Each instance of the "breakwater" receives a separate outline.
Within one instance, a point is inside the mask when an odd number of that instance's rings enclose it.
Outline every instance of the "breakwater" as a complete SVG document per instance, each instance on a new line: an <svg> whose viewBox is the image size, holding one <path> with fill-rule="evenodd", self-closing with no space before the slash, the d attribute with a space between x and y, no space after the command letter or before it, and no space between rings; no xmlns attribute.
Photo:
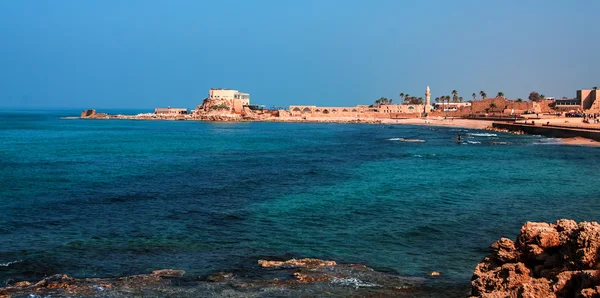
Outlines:
<svg viewBox="0 0 600 298"><path fill-rule="evenodd" d="M559 138L568 138L581 137L590 139L600 141L600 131L579 128L539 125L525 124L503 123L494 122L492 125L493 128L507 130L511 132L516 132L520 131L527 134Z"/></svg>

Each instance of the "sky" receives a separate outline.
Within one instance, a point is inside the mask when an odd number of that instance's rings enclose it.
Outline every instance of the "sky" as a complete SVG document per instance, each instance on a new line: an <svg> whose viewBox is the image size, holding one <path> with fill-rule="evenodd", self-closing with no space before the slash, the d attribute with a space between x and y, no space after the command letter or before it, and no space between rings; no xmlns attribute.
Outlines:
<svg viewBox="0 0 600 298"><path fill-rule="evenodd" d="M431 86L432 98L450 94L454 88L466 99L472 99L471 94L483 90L490 96L502 92L509 98L526 98L531 90L555 97L574 97L577 90L600 85L600 0L516 0L494 1L468 0L240 0L202 1L104 0L6 0L0 2L0 107L38 108L149 108L171 106L193 108L202 102L212 87L237 89L249 93L253 104L284 106L296 105L347 106L371 103L380 96L399 101L400 92L423 97L427 85Z"/></svg>

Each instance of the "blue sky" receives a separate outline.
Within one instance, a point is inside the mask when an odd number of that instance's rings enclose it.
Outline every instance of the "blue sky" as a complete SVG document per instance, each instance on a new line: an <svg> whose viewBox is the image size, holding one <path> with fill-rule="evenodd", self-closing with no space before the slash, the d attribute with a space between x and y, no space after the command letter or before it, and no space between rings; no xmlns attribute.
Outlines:
<svg viewBox="0 0 600 298"><path fill-rule="evenodd" d="M122 1L0 0L0 106L30 108L150 108L161 106L194 107L201 102L211 87L231 88L249 92L253 103L271 105L309 104L331 106L365 104L383 96L397 100L400 92L422 97L427 85L431 86L433 97L450 94L453 88L468 100L473 92L484 90L489 96L501 91L509 98L526 97L533 89L548 96L575 97L575 90L600 85L600 24L597 17L600 7L600 0L565 1L553 0L506 1L448 0L320 0Z"/></svg>

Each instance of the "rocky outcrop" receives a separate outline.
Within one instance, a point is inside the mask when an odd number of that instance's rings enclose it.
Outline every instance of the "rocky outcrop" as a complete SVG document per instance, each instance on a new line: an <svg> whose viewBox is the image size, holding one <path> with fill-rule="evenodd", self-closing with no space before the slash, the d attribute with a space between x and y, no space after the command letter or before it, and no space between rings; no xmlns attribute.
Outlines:
<svg viewBox="0 0 600 298"><path fill-rule="evenodd" d="M108 118L108 115L104 113L97 113L96 110L85 110L81 113L80 118L84 118L99 119Z"/></svg>
<svg viewBox="0 0 600 298"><path fill-rule="evenodd" d="M562 219L553 224L544 223L528 222L522 227L521 232L515 242L504 237L491 245L489 255L476 267L472 280L472 297L600 297L600 260L599 256L600 238L600 225L595 222L586 222L576 223L575 221Z"/></svg>
<svg viewBox="0 0 600 298"><path fill-rule="evenodd" d="M90 278L78 279L63 275L50 276L36 283L26 282L14 282L10 286L0 289L0 297L156 297L296 297L320 297L324 296L343 297L411 297L428 296L428 294L418 292L421 287L414 287L423 283L424 279L406 278L393 274L375 271L363 265L351 264L338 264L334 261L328 261L317 259L292 259L283 261L260 260L250 271L222 272L215 273L204 279L200 279L192 277L184 278L184 271L167 269L154 271L150 274L146 274L114 278Z"/></svg>
<svg viewBox="0 0 600 298"><path fill-rule="evenodd" d="M320 267L335 266L338 264L334 261L327 261L316 259L305 258L303 259L292 259L285 261L279 261L259 260L258 263L261 267L266 268L280 267L299 268L311 268Z"/></svg>

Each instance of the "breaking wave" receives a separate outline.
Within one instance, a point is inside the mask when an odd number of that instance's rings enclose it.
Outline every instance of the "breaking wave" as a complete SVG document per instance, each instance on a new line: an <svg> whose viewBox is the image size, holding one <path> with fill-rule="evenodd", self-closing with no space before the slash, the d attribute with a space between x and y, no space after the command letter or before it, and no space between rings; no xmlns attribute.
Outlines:
<svg viewBox="0 0 600 298"><path fill-rule="evenodd" d="M484 137L496 137L497 135L498 134L486 133L470 133L469 135L473 136Z"/></svg>
<svg viewBox="0 0 600 298"><path fill-rule="evenodd" d="M330 282L332 283L346 286L363 287L376 287L379 285L378 284L366 282L360 280L356 278L335 278Z"/></svg>
<svg viewBox="0 0 600 298"><path fill-rule="evenodd" d="M410 142L425 142L425 140L415 139L396 138L391 138L387 140L395 141Z"/></svg>
<svg viewBox="0 0 600 298"><path fill-rule="evenodd" d="M13 264L21 262L23 260L16 260L18 261L13 261L5 263L0 263L0 267L7 267Z"/></svg>

